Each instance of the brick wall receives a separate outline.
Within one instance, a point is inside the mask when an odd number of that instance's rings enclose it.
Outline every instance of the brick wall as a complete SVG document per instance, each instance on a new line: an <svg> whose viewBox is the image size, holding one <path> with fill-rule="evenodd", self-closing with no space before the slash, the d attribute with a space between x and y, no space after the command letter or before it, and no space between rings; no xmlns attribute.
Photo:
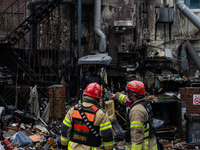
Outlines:
<svg viewBox="0 0 200 150"><path fill-rule="evenodd" d="M187 102L186 103L186 113L189 114L200 114L200 105L193 105L193 94L200 94L200 87L183 87L185 88L180 88L179 91L181 95L181 96L180 100L183 101Z"/></svg>
<svg viewBox="0 0 200 150"><path fill-rule="evenodd" d="M54 121L59 121L57 122L61 123L65 116L65 109L66 111L65 103L66 99L65 92L65 86L61 85L53 85L48 88L49 96L49 100L51 108L51 114Z"/></svg>

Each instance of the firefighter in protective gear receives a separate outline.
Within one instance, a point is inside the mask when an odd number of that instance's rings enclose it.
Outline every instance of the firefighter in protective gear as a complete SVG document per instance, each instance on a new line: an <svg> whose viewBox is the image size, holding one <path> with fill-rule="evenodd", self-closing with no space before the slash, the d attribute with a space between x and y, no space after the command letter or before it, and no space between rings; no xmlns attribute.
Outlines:
<svg viewBox="0 0 200 150"><path fill-rule="evenodd" d="M130 106L129 118L130 122L130 126L125 136L125 140L127 143L126 150L157 150L157 141L154 132L152 114L153 116L152 108L149 102L147 102L144 95L145 93L145 88L143 83L139 81L133 80L134 81L130 81L127 85L126 88L128 95L129 96L119 93L118 91L116 94L112 94L112 99L117 100L122 104L126 106Z"/></svg>
<svg viewBox="0 0 200 150"><path fill-rule="evenodd" d="M68 146L68 150L101 150L100 145L102 145L102 143L105 150L110 150L112 149L114 145L113 132L111 123L105 110L98 105L100 99L102 95L102 90L99 84L95 82L96 83L92 83L87 86L84 92L84 96L83 103L80 103L69 109L65 117L61 126L61 145L66 146Z"/></svg>

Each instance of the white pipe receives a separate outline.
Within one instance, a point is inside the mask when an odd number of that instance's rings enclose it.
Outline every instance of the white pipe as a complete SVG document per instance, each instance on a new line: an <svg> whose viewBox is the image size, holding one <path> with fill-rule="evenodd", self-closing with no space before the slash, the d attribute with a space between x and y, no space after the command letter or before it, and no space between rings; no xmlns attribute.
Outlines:
<svg viewBox="0 0 200 150"><path fill-rule="evenodd" d="M95 6L94 10L95 8L94 17L94 30L97 35L100 39L99 44L99 51L101 52L105 52L106 50L106 37L104 33L100 30L101 24L101 0L95 0Z"/></svg>
<svg viewBox="0 0 200 150"><path fill-rule="evenodd" d="M191 21L200 31L200 20L189 8L185 5L184 0L177 0L177 8Z"/></svg>

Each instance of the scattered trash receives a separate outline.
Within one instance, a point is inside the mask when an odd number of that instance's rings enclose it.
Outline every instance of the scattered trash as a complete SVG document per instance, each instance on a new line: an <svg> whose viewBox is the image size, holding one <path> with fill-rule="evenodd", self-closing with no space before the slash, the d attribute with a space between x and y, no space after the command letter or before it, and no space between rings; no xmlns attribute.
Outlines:
<svg viewBox="0 0 200 150"><path fill-rule="evenodd" d="M153 125L155 129L157 129L163 125L164 123L164 121L159 119L153 118Z"/></svg>
<svg viewBox="0 0 200 150"><path fill-rule="evenodd" d="M5 145L7 150L11 150L15 148L13 146L8 139L5 139L3 140L4 144Z"/></svg>
<svg viewBox="0 0 200 150"><path fill-rule="evenodd" d="M4 107L0 107L0 116L1 116L5 108Z"/></svg>
<svg viewBox="0 0 200 150"><path fill-rule="evenodd" d="M61 130L61 125L60 120L56 120L56 112L54 112L54 119L52 119L51 113L52 111L51 104L48 99L44 98L38 103L40 109L35 109L34 100L38 97L32 97L33 104L30 106L26 105L23 110L18 110L15 106L9 105L4 107L0 107L1 124L2 126L0 132L2 136L0 139L0 150L10 149L23 150L29 149L30 150L37 150L42 149L46 150L51 149L60 149L61 144L60 140ZM159 141L163 144L164 148L173 149L197 149L200 147L193 142L197 139L195 135L191 143L186 143L184 138L179 140L178 130L176 126L170 125L165 119L167 118L161 116L163 112L153 118L153 123L155 130L156 135L159 137ZM125 131L115 118L114 120L111 120L112 125L115 132L115 145L113 150L124 150L127 144L124 139ZM146 99L152 103L158 103L159 101L158 97L155 97L155 95L149 95ZM69 108L73 106L77 101L77 100L72 103L67 103ZM125 118L123 121L125 122L127 127L129 126L128 121L127 123ZM40 115L38 115L38 111L40 111ZM36 95L38 93L35 91ZM164 109L164 103L163 106Z"/></svg>
<svg viewBox="0 0 200 150"><path fill-rule="evenodd" d="M42 138L40 134L39 133L34 135L29 136L30 139L34 142L38 142L40 138L41 139Z"/></svg>
<svg viewBox="0 0 200 150"><path fill-rule="evenodd" d="M6 139L10 139L16 132L14 130L10 130L6 132L3 134L3 137Z"/></svg>
<svg viewBox="0 0 200 150"><path fill-rule="evenodd" d="M2 141L0 144L0 150L5 150L4 146L2 145Z"/></svg>
<svg viewBox="0 0 200 150"><path fill-rule="evenodd" d="M12 143L15 144L19 144L19 146L24 147L30 146L33 145L33 142L26 134L22 132L18 132L15 139Z"/></svg>

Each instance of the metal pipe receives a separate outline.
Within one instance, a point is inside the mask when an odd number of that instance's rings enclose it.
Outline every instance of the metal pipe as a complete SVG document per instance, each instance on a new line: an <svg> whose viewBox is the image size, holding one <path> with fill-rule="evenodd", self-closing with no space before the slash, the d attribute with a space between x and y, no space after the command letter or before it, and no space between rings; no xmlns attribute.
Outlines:
<svg viewBox="0 0 200 150"><path fill-rule="evenodd" d="M101 18L101 0L95 0L95 5L94 10L95 8L94 17L94 30L96 34L100 39L99 44L99 52L105 52L106 50L106 37L104 33L100 30L101 24L101 20L100 22Z"/></svg>
<svg viewBox="0 0 200 150"><path fill-rule="evenodd" d="M78 57L77 55L78 59L77 57L78 60L81 56L81 18L82 12L81 14L82 10L82 6L81 8L82 4L81 0L78 0Z"/></svg>
<svg viewBox="0 0 200 150"><path fill-rule="evenodd" d="M136 11L137 9L136 14L137 14L136 21L136 29L137 27L136 34L137 34L136 39L137 37L136 42L136 48L138 48L139 42L139 0L137 2L137 7Z"/></svg>
<svg viewBox="0 0 200 150"><path fill-rule="evenodd" d="M185 5L184 0L177 0L177 4L176 4L178 9L196 26L200 31L200 20L189 8Z"/></svg>
<svg viewBox="0 0 200 150"><path fill-rule="evenodd" d="M74 10L75 8L73 4L71 4L70 7L70 53L71 67L72 69L74 66Z"/></svg>
<svg viewBox="0 0 200 150"><path fill-rule="evenodd" d="M81 22L82 8L82 4L81 0L78 0L78 52L77 56L78 55L77 57L78 61L81 56ZM82 100L82 89L81 91L82 87L81 88L82 84L81 85L82 80L81 77L82 79L82 67L81 69L80 65L78 65L78 72L79 70L78 75L80 78L78 78L78 81L79 85L77 85L81 87L79 87L80 91L80 99L78 100Z"/></svg>
<svg viewBox="0 0 200 150"><path fill-rule="evenodd" d="M199 71L200 69L200 62L199 64L200 58L198 54L195 49L189 41L187 39L186 44L187 51L191 58L192 61L193 59L193 61L196 66Z"/></svg>

